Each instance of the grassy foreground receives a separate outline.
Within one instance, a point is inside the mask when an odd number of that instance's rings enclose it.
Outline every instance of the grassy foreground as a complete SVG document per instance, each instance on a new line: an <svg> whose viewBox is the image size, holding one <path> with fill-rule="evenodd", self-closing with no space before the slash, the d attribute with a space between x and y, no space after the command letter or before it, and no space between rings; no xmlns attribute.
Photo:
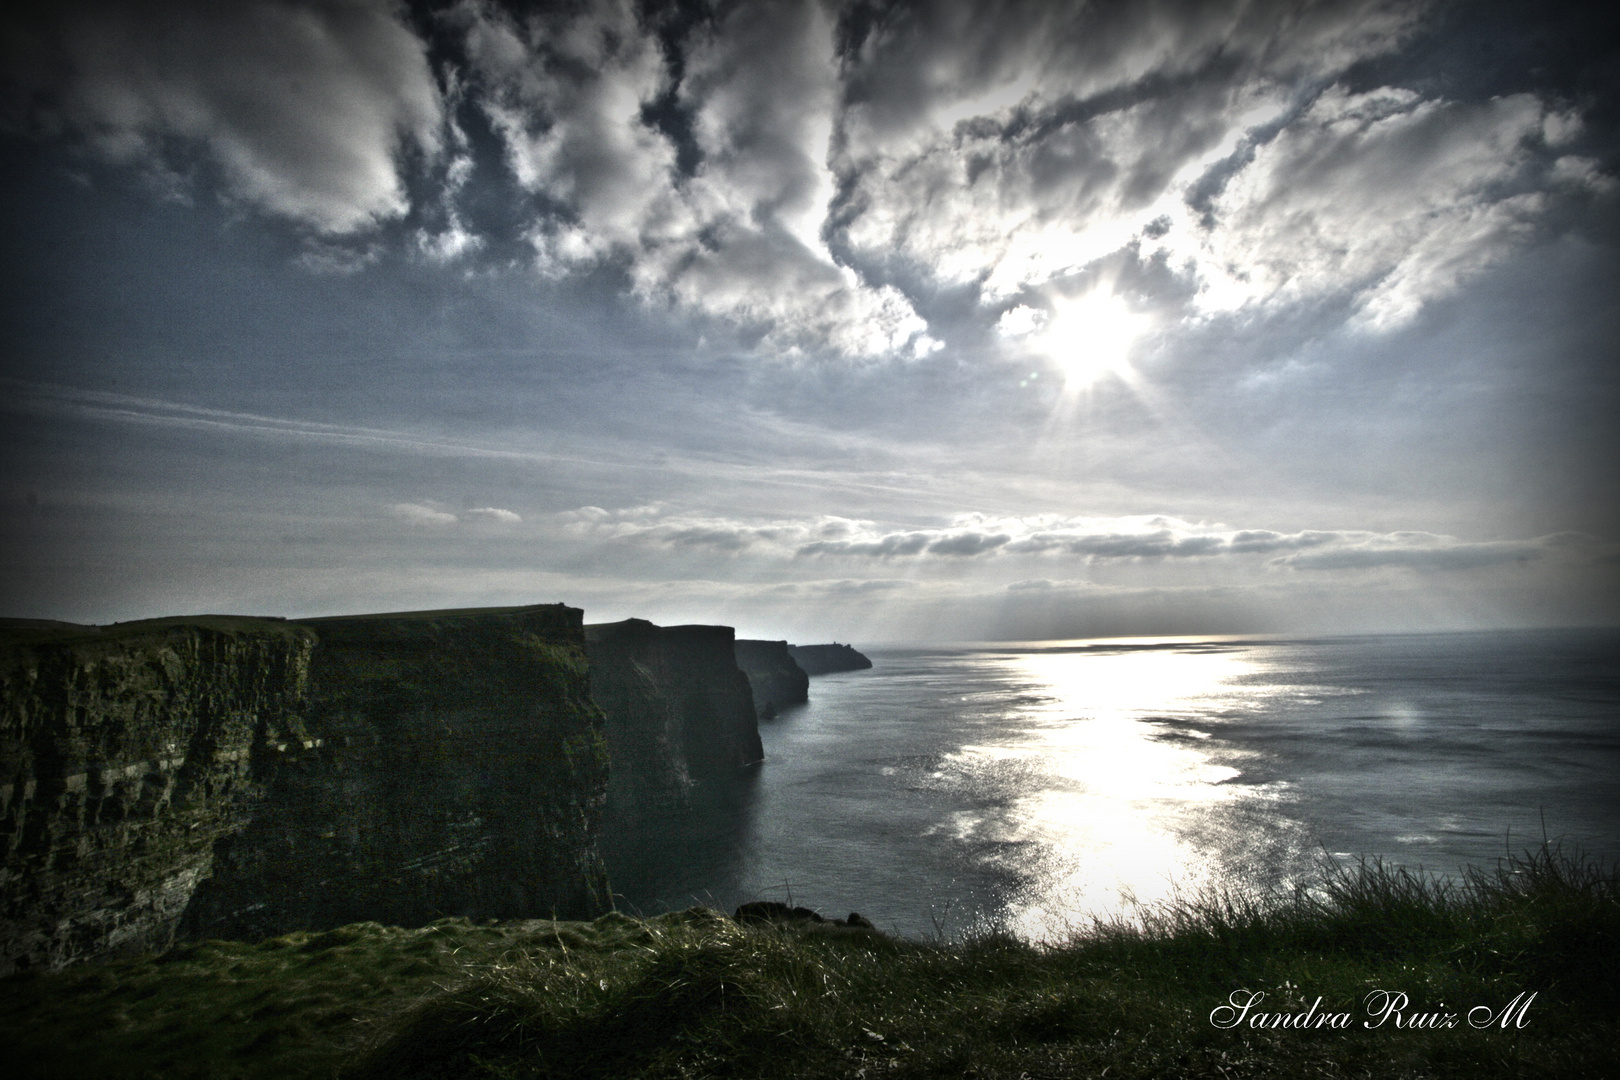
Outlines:
<svg viewBox="0 0 1620 1080"><path fill-rule="evenodd" d="M0 981L0 1051L7 1076L96 1077L580 1078L585 1077L1212 1077L1620 1077L1620 870L1546 849L1449 883L1370 862L1327 871L1318 887L1287 897L1212 896L1157 913L1146 928L1099 927L1064 944L1036 947L993 935L956 946L903 942L857 928L741 925L705 908L642 920L614 913L587 924L541 920L485 926L454 919L411 931L365 923L319 934L297 933L252 945L214 941L143 958ZM1274 1026L1280 1015L1305 1016L1306 1027Z"/></svg>

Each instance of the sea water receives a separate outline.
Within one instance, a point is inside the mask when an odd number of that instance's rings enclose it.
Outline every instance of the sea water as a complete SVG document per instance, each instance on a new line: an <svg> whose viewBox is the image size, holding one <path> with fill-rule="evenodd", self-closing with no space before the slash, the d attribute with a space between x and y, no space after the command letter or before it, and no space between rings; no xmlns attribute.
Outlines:
<svg viewBox="0 0 1620 1080"><path fill-rule="evenodd" d="M1620 631L1540 631L1276 640L1205 639L1010 643L868 650L873 669L812 678L809 702L761 724L766 760L728 811L681 827L647 864L613 869L622 906L649 912L701 903L728 909L749 899L780 899L838 916L855 909L883 928L913 937L948 939L979 928L1006 929L1032 940L1056 940L1098 918L1135 918L1151 906L1212 888L1267 889L1313 878L1324 859L1366 857L1447 874L1554 840L1609 860L1620 852Z"/></svg>

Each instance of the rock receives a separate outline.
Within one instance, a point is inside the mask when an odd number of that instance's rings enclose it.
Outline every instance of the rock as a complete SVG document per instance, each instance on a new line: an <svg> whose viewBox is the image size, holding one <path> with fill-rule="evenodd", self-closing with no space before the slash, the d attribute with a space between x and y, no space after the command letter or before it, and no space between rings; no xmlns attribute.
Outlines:
<svg viewBox="0 0 1620 1080"><path fill-rule="evenodd" d="M875 929L872 923L854 911L847 918L828 920L813 910L803 907L791 907L784 903L772 901L756 901L742 904L733 915L735 921L742 923L822 924L833 926Z"/></svg>
<svg viewBox="0 0 1620 1080"><path fill-rule="evenodd" d="M591 700L580 610L558 605L341 617L305 621L318 640L310 667L306 728L316 747L296 757L266 753L255 768L267 783L266 798L246 830L218 848L214 875L199 888L181 928L188 936L253 939L294 929L323 929L361 920L413 927L446 916L505 919L536 917L591 918L611 909L611 896L596 842L608 778L603 716Z"/></svg>
<svg viewBox="0 0 1620 1080"><path fill-rule="evenodd" d="M788 645L788 651L799 667L810 676L846 671L868 669L873 666L869 659L849 645L837 643L804 646Z"/></svg>
<svg viewBox="0 0 1620 1080"><path fill-rule="evenodd" d="M304 697L315 634L274 620L216 618L135 623L74 633L58 626L30 635L13 626L0 651L0 974L26 968L56 970L72 962L115 953L166 949L199 882L212 871L216 846L245 828L266 786L253 761L286 745L298 755L310 737L303 723Z"/></svg>
<svg viewBox="0 0 1620 1080"><path fill-rule="evenodd" d="M761 719L772 717L784 706L807 702L809 678L791 656L787 642L742 639L735 642L736 663L748 679L756 712Z"/></svg>

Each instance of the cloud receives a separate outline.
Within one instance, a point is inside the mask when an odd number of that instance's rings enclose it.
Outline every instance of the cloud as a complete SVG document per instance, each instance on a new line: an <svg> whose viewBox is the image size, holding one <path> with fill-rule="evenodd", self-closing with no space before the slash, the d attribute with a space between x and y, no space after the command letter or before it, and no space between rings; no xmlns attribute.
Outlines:
<svg viewBox="0 0 1620 1080"><path fill-rule="evenodd" d="M459 520L455 514L418 504L403 503L393 505L390 510L393 515L412 524L429 525L453 525Z"/></svg>
<svg viewBox="0 0 1620 1080"><path fill-rule="evenodd" d="M832 599L870 597L876 595L916 590L921 587L919 583L903 579L870 578L866 579L839 579L793 582L772 586L764 591L763 596L774 599L784 596L811 599L827 598Z"/></svg>
<svg viewBox="0 0 1620 1080"><path fill-rule="evenodd" d="M438 509L427 505L400 502L389 509L394 516L413 524L439 526L447 526L460 524L483 525L505 525L521 523L523 519L520 515L510 510L492 507L471 509L458 514Z"/></svg>
<svg viewBox="0 0 1620 1080"><path fill-rule="evenodd" d="M1426 99L1409 90L1385 88L1356 95L1334 85L1263 146L1208 204L1211 224L1190 246L1170 246L1176 254L1198 259L1202 280L1200 303L1206 310L1226 310L1253 303L1283 303L1337 292L1357 295L1362 321L1373 327L1397 325L1521 243L1547 206L1544 194L1514 189L1539 162L1548 109L1533 95L1520 94L1472 104Z"/></svg>
<svg viewBox="0 0 1620 1080"><path fill-rule="evenodd" d="M10 78L35 101L50 101L22 120L37 129L74 131L103 155L163 170L186 169L175 147L198 147L221 171L231 196L328 234L346 234L406 213L407 201L398 159L408 150L433 155L440 144L441 99L420 40L401 22L395 5L385 0L261 0L146 3L126 2L47 4L15 28L5 65Z"/></svg>
<svg viewBox="0 0 1620 1080"><path fill-rule="evenodd" d="M468 522L480 522L496 524L514 524L521 523L523 519L519 514L510 510L492 507L483 507L469 510L460 515L460 520Z"/></svg>
<svg viewBox="0 0 1620 1080"><path fill-rule="evenodd" d="M1046 515L1000 518L963 513L950 525L885 530L878 522L832 517L745 522L642 506L615 511L586 507L555 516L568 531L583 537L677 549L705 549L730 555L747 552L771 558L869 560L1072 558L1088 563L1182 560L1249 559L1252 564L1297 571L1354 570L1393 567L1422 571L1461 571L1531 561L1562 549L1583 552L1595 542L1588 536L1565 533L1521 541L1471 541L1420 531L1303 530L1292 533L1195 523L1164 515L1093 518ZM1059 587L1047 578L1030 578L1008 586L1015 592Z"/></svg>
<svg viewBox="0 0 1620 1080"><path fill-rule="evenodd" d="M647 301L753 328L767 350L817 349L855 357L930 350L925 323L897 289L867 285L855 270L836 261L820 237L835 181L826 161L838 91L830 18L817 3L738 4L719 26L695 32L682 59L678 87L655 35L625 0L604 0L569 15L518 21L489 5L463 4L467 54L483 91L480 102L505 144L507 160L521 186L537 198L529 235L541 273L557 277L612 260L625 266L634 293ZM648 109L672 94L668 105L688 119L696 165L683 172L675 139L648 119Z"/></svg>
<svg viewBox="0 0 1620 1080"><path fill-rule="evenodd" d="M1519 542L1462 542L1449 537L1420 533L1398 533L1387 536L1352 536L1331 548L1284 556L1276 560L1276 564L1300 570L1330 570L1396 567L1418 570L1456 571L1526 562L1546 555L1550 538Z"/></svg>
<svg viewBox="0 0 1620 1080"><path fill-rule="evenodd" d="M995 303L1090 264L1186 217L1186 201L1209 170L1223 165L1255 126L1273 123L1286 112L1297 84L1329 80L1355 61L1386 53L1415 25L1422 5L1394 3L1234 3L1195 5L938 4L896 8L869 33L849 65L839 164L849 192L842 210L844 237L864 257L882 261L898 255L942 284L980 283L983 299Z"/></svg>
<svg viewBox="0 0 1620 1080"><path fill-rule="evenodd" d="M14 125L73 133L108 156L145 165L182 191L197 150L220 171L230 198L303 224L324 238L301 261L317 272L366 272L384 249L353 239L410 212L402 243L430 265L506 259L525 243L541 276L554 280L611 270L644 305L722 329L760 355L921 358L942 347L926 313L960 309L1009 340L1029 337L1079 275L1134 262L1158 267L1163 306L1191 319L1333 301L1364 329L1391 329L1525 244L1562 203L1617 186L1580 147L1582 117L1530 93L1456 102L1405 86L1351 87L1355 65L1400 50L1435 6L1422 0L1214 0L1202 4L954 0L839 11L816 0L764 0L681 14L633 0L590 0L517 13L489 0L462 0L433 15L434 57L391 0L248 0L234 4L80 0L20 23L6 58ZM461 123L479 115L494 131L505 165L474 177L473 147ZM520 212L502 237L469 223L473 207L515 201Z"/></svg>

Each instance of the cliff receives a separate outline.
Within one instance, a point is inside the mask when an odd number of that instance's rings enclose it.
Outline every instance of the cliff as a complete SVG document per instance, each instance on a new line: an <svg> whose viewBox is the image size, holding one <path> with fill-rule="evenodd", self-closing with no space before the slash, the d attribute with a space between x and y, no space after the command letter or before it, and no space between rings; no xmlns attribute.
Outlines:
<svg viewBox="0 0 1620 1080"><path fill-rule="evenodd" d="M636 618L621 622L585 626L585 642L591 669L593 696L606 715L605 735L609 759L608 806L621 818L634 818L688 806L694 795L721 794L742 768L764 759L751 689L735 658L732 628L694 625L664 628Z"/></svg>
<svg viewBox="0 0 1620 1080"><path fill-rule="evenodd" d="M91 630L11 626L0 637L0 855L0 972L31 965L55 968L86 956L160 948L179 936L256 937L292 929L318 929L363 919L413 925L448 915L506 918L551 914L587 918L610 906L594 836L607 778L601 713L590 700L580 612L558 604L538 607L414 613L289 622L216 617L162 620Z"/></svg>
<svg viewBox="0 0 1620 1080"><path fill-rule="evenodd" d="M254 776L254 760L301 754L310 740L301 723L301 708L315 636L306 629L270 620L203 618L126 624L104 630L8 627L0 648L0 934L0 974L24 967L58 968L78 959L113 952L166 948L199 881L211 871L215 846L247 825L249 805L261 786Z"/></svg>
<svg viewBox="0 0 1620 1080"><path fill-rule="evenodd" d="M735 644L736 663L748 679L756 712L761 719L773 716L783 707L808 701L808 677L790 655L788 644L784 641L738 640Z"/></svg>
<svg viewBox="0 0 1620 1080"><path fill-rule="evenodd" d="M845 644L834 643L804 646L790 645L788 651L799 667L809 675L819 675L844 671L868 669L872 667L871 661L852 647Z"/></svg>
<svg viewBox="0 0 1620 1080"><path fill-rule="evenodd" d="M309 671L307 731L317 744L312 754L270 757L254 763L267 791L249 826L218 848L214 875L199 888L182 922L185 936L254 938L295 928L317 929L366 920L411 927L454 914L476 918L591 917L611 907L605 874L594 842L608 773L601 714L590 698L579 610L556 604L521 608L438 611L309 620L305 624L318 638Z"/></svg>
<svg viewBox="0 0 1620 1080"><path fill-rule="evenodd" d="M610 770L600 849L615 888L631 906L660 905L670 896L684 896L714 880L709 864L717 850L730 850L726 838L745 818L745 806L763 754L750 686L736 663L732 628L709 626L659 627L643 620L585 626L593 696L605 713Z"/></svg>

